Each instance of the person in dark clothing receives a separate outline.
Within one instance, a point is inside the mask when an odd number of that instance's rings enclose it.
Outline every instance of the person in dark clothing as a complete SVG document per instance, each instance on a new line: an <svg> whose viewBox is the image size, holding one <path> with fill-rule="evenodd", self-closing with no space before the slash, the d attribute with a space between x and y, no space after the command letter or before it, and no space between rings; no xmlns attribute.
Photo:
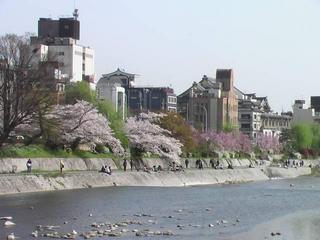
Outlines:
<svg viewBox="0 0 320 240"><path fill-rule="evenodd" d="M214 165L214 160L212 159L210 159L210 162L211 168L214 168L215 164Z"/></svg>
<svg viewBox="0 0 320 240"><path fill-rule="evenodd" d="M105 173L106 173L106 169L104 165L102 165L100 172Z"/></svg>
<svg viewBox="0 0 320 240"><path fill-rule="evenodd" d="M189 162L188 158L187 160L186 158L185 163L186 168L188 168Z"/></svg>
<svg viewBox="0 0 320 240"><path fill-rule="evenodd" d="M28 159L27 163L26 164L27 168L27 172L30 173L31 173L32 166L32 162L31 159Z"/></svg>
<svg viewBox="0 0 320 240"><path fill-rule="evenodd" d="M219 169L220 165L219 158L216 163L216 169Z"/></svg>
<svg viewBox="0 0 320 240"><path fill-rule="evenodd" d="M203 168L203 161L201 160L199 160L199 169L202 170Z"/></svg>
<svg viewBox="0 0 320 240"><path fill-rule="evenodd" d="M124 171L126 171L127 165L127 161L128 160L124 159L123 166Z"/></svg>
<svg viewBox="0 0 320 240"><path fill-rule="evenodd" d="M200 159L197 159L196 162L196 168L199 168L200 163Z"/></svg>
<svg viewBox="0 0 320 240"><path fill-rule="evenodd" d="M130 170L133 171L133 161L134 160L130 159Z"/></svg>

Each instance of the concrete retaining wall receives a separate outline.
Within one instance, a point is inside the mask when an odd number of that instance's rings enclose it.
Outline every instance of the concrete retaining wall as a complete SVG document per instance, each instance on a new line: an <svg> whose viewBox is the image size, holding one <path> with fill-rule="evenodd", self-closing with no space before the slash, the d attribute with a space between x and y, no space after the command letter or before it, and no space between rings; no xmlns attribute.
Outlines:
<svg viewBox="0 0 320 240"><path fill-rule="evenodd" d="M267 180L271 177L291 178L312 173L310 168L296 168L285 169L264 167L266 168L245 168L218 170L210 169L198 170L194 169L181 172L176 172L166 171L149 173L140 171L128 172L116 171L111 176L104 173L94 172L83 172L69 173L56 177L46 177L42 175L0 175L0 194L6 194L46 191L71 189L95 187L120 186L167 186L165 187L215 184L230 183L237 183L263 180Z"/></svg>

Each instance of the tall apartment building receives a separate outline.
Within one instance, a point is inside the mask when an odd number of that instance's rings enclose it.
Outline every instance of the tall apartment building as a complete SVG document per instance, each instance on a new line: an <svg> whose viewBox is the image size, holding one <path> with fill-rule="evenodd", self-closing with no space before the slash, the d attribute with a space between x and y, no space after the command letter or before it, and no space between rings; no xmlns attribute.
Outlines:
<svg viewBox="0 0 320 240"><path fill-rule="evenodd" d="M178 96L178 111L186 120L188 122L195 127L205 130L212 130L221 131L226 124L231 124L233 127L238 128L238 103L235 90L234 89L234 84L233 69L218 69L216 72L216 78L211 78L204 75L200 82L194 82L192 86L184 92Z"/></svg>
<svg viewBox="0 0 320 240"><path fill-rule="evenodd" d="M49 61L59 63L55 65L59 67L53 71L60 71L60 79L56 85L56 89L60 90L64 89L64 85L68 83L68 82L87 81L92 84L94 83L94 53L93 49L78 44L77 42L80 38L80 23L77 19L78 13L76 9L72 18L60 18L56 20L49 18L40 18L38 22L38 36L32 36L30 39L33 46L38 50L36 53L36 57L33 63ZM53 78L50 80L55 83L56 79ZM64 83L60 80L64 78Z"/></svg>

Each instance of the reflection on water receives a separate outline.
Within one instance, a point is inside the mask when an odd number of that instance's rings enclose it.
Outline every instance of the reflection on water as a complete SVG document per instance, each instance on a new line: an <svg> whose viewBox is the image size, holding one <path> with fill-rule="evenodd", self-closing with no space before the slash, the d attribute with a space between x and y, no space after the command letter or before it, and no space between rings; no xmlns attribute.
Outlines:
<svg viewBox="0 0 320 240"><path fill-rule="evenodd" d="M119 222L127 219L141 221L143 225L125 227L129 229L172 230L176 235L165 238L176 239L230 239L239 233L249 231L257 225L285 215L304 210L320 210L320 178L302 177L297 179L260 182L238 185L208 186L173 188L139 187L115 187L53 192L4 196L0 196L0 216L13 216L16 227L9 229L0 226L0 239L4 239L8 233L13 232L22 239L29 239L36 225L57 225L61 226L60 232L70 232L73 228L79 232L91 230L91 222ZM313 220L309 217L304 216L291 224L296 229L300 229L298 233L313 231L319 229L318 217ZM131 232L123 235L120 239L131 239L135 234ZM141 213L150 214L153 216L140 217L135 215ZM218 225L218 220L225 220L229 222ZM164 237L155 236L151 239L159 239ZM209 227L209 224L214 224L214 227ZM308 220L312 224L305 224ZM181 229L176 225L182 225ZM89 217L90 212L93 216Z"/></svg>

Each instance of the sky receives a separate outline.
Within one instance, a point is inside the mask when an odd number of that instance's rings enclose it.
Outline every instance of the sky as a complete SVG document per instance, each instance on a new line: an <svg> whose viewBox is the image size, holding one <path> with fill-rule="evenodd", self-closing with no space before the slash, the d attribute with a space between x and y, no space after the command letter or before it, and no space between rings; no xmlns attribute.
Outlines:
<svg viewBox="0 0 320 240"><path fill-rule="evenodd" d="M37 33L37 22L40 17L48 17L55 18L71 16L74 8L78 8L81 31L80 44L95 49L95 59L96 81L102 74L115 71L119 67L130 73L137 73L136 85L171 86L178 95L188 88L195 81L200 81L204 74L215 78L216 68L233 68L236 86L246 93L255 93L259 96L267 96L270 104L275 112L289 111L295 99L305 99L309 104L310 96L320 95L320 13L320 0L175 0L13 0L0 0L0 34L15 33L21 35L27 32Z"/></svg>

